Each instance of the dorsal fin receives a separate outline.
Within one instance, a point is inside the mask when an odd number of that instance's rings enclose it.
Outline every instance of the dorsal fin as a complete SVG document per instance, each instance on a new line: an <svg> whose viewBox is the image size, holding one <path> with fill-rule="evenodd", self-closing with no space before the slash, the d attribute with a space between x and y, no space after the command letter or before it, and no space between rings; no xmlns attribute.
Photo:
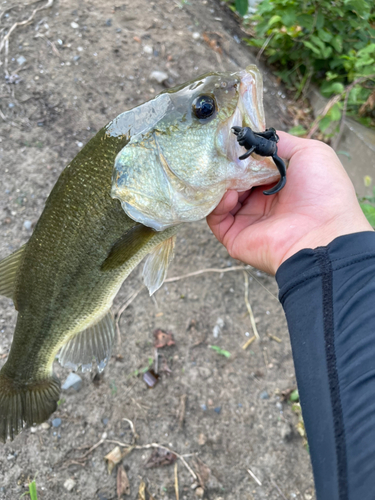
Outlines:
<svg viewBox="0 0 375 500"><path fill-rule="evenodd" d="M92 364L95 359L99 372L103 371L108 361L115 336L115 330L114 319L110 310L100 320L86 329L78 333L63 346L58 356L59 361L61 365L75 371L81 366L83 372L92 370Z"/></svg>
<svg viewBox="0 0 375 500"><path fill-rule="evenodd" d="M110 271L116 269L121 266L138 252L155 234L154 230L141 224L137 224L125 233L113 246L101 267L101 271Z"/></svg>
<svg viewBox="0 0 375 500"><path fill-rule="evenodd" d="M143 269L143 277L145 285L148 287L150 295L160 288L166 277L168 268L171 261L173 259L176 236L172 236L155 247L147 257Z"/></svg>
<svg viewBox="0 0 375 500"><path fill-rule="evenodd" d="M26 245L23 245L22 247L7 257L0 261L0 294L9 298L13 299L15 282L17 273L22 255Z"/></svg>

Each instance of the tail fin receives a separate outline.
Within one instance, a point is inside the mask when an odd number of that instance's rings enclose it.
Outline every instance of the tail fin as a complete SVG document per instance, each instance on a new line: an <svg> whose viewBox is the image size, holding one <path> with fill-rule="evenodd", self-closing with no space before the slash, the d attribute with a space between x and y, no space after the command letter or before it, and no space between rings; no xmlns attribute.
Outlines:
<svg viewBox="0 0 375 500"><path fill-rule="evenodd" d="M0 373L0 442L5 442L8 437L11 441L22 430L25 425L30 426L36 423L42 423L57 409L57 402L60 396L60 382L54 375L47 379L22 382L11 379L4 374L6 373Z"/></svg>

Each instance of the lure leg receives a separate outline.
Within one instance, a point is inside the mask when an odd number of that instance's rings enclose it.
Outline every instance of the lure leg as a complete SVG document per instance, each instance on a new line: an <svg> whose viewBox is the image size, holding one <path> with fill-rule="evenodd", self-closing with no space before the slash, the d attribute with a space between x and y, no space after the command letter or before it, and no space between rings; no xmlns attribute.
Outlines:
<svg viewBox="0 0 375 500"><path fill-rule="evenodd" d="M272 195L277 193L278 192L285 186L286 182L286 167L284 162L277 154L277 148L275 153L272 157L280 174L281 177L277 185L272 188L269 190L263 192L263 194L268 195Z"/></svg>
<svg viewBox="0 0 375 500"><path fill-rule="evenodd" d="M239 157L239 160L243 160L247 158L255 151L256 147L257 146L252 146L247 152Z"/></svg>

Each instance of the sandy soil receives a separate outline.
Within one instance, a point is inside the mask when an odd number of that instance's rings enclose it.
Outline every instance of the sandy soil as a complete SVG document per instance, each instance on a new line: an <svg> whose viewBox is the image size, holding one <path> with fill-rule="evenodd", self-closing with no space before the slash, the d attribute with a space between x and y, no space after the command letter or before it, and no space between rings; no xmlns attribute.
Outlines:
<svg viewBox="0 0 375 500"><path fill-rule="evenodd" d="M161 443L184 457L193 473L178 459L177 472L180 499L197 499L203 490L195 488L193 474L199 475L207 500L314 499L309 453L296 429L298 418L280 392L296 386L286 321L277 299L277 287L273 278L254 270L249 278L249 295L261 340L243 351L242 346L252 333L245 300L245 276L243 271L201 274L165 284L151 299L144 287L122 315L120 322L121 340L102 376L84 375L81 391L63 394L59 408L46 426L26 430L11 443L0 445L0 499L18 499L26 490L28 479L36 477L39 499L116 499L116 470L109 476L103 456L116 446L108 440L130 443L133 438L127 418L134 423L138 445ZM35 14L29 25L17 27L10 36L6 66L3 51L0 55L0 174L0 259L6 256L27 241L49 193L65 165L102 126L118 114L151 98L165 87L149 78L154 69L167 72L169 87L209 70L233 70L255 61L248 48L238 42L241 32L226 7L214 1L149 0L106 2L95 0L51 0L52 6ZM179 234L175 258L168 274L172 277L208 268L229 268L239 265L214 238L204 221L185 225ZM143 480L154 499L175 499L175 465L146 468L152 449L137 449L121 460L130 482L130 495L123 498L139 499L138 489ZM154 356L153 329L163 328L174 333L175 345L159 350L172 373L163 372L157 386L150 391L136 371L145 367ZM287 104L275 82L264 69L265 105L269 126L288 128ZM5 363L17 317L11 300L0 298L0 363ZM27 19L43 2L6 11L12 3L0 1L0 40L16 21ZM114 304L116 312L141 285L140 269L136 269L124 284ZM228 359L209 348L214 344L232 353ZM56 365L57 374L63 382L69 373ZM51 421L60 417L61 425L53 428ZM258 479L259 484L247 473L249 468ZM181 401L187 403L181 419ZM65 481L72 478L70 493ZM90 451L102 438L103 442Z"/></svg>

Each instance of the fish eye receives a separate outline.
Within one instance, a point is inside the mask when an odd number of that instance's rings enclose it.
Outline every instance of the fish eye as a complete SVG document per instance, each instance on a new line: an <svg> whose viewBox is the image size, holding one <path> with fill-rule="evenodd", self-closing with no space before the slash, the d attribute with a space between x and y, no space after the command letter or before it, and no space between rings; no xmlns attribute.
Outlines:
<svg viewBox="0 0 375 500"><path fill-rule="evenodd" d="M198 119L204 119L208 118L213 115L216 109L216 104L214 98L208 95L200 95L193 103L192 108L195 115Z"/></svg>

